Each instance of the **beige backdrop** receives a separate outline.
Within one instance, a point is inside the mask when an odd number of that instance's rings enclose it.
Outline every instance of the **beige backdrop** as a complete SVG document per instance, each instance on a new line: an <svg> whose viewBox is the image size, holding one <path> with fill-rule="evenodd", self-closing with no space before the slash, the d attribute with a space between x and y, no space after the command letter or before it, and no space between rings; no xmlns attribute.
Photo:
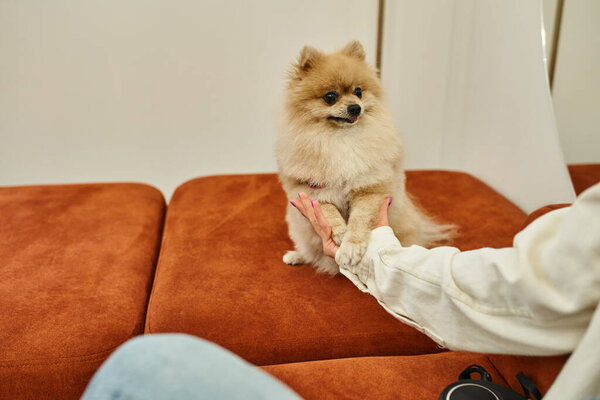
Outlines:
<svg viewBox="0 0 600 400"><path fill-rule="evenodd" d="M64 0L42 1L22 0L0 1L0 185L92 181L140 181L154 184L168 197L175 186L190 178L208 174L274 171L275 112L288 66L307 42L331 51L352 39L361 39L372 62L376 49L377 0L279 1L110 0L96 1Z"/></svg>
<svg viewBox="0 0 600 400"><path fill-rule="evenodd" d="M184 180L206 174L274 171L275 114L286 68L306 42L330 51L355 37L364 43L370 62L374 62L377 28L377 0L277 1L168 1L161 0L97 1L56 0L48 3L29 0L0 0L0 185L103 181L144 181L159 187L167 197ZM430 69L432 61L449 56L448 34L461 35L477 25L451 25L457 11L454 1L388 1L384 52L383 79L408 145L408 168L436 168L451 159L457 169L462 147L426 136L432 132L442 133L439 117L453 110L443 103L449 72L444 67ZM589 23L598 16L598 2L566 0L564 28L579 31L562 39L557 67L556 104L562 143L569 162L600 161L599 113L585 112L585 101L597 108L598 100L598 25ZM581 75L577 66L590 57L586 74ZM492 146L479 155L483 160L496 151ZM525 180L512 188L516 191L529 184ZM427 27L425 37L414 29ZM524 209L531 206L513 197ZM498 189L510 195L504 187L493 184ZM397 81L404 79L407 84L399 87ZM416 58L406 58L403 54L416 54ZM552 197L542 193L542 198L551 201ZM538 0L526 0L530 7ZM442 148L452 150L444 156Z"/></svg>

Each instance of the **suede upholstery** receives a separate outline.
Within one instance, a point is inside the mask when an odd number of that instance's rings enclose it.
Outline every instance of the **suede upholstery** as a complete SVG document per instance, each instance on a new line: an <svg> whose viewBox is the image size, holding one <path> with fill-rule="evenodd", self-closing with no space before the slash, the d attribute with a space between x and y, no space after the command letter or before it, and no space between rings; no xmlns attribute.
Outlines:
<svg viewBox="0 0 600 400"><path fill-rule="evenodd" d="M561 204L554 204L541 207L528 215L525 221L522 226L522 230L530 224L535 220L549 212L570 206L572 204L565 203Z"/></svg>
<svg viewBox="0 0 600 400"><path fill-rule="evenodd" d="M470 363L482 364L497 381L521 392L514 375L523 370L545 393L568 357L530 357L441 351L431 340L388 315L371 296L360 293L344 278L317 275L309 266L288 267L280 259L292 247L284 220L287 201L274 174L207 177L189 181L178 188L169 204L159 258L158 254L165 212L164 198L156 189L141 184L100 184L0 188L0 399L77 399L95 370L114 348L129 338L144 332L187 332L223 345L277 377L308 399L434 399ZM462 249L511 246L514 234L541 215L563 205L546 206L528 216L488 186L468 174L445 171L409 171L406 188L425 209L444 222L456 224L459 229L454 245ZM600 180L600 165L569 166L577 194Z"/></svg>
<svg viewBox="0 0 600 400"><path fill-rule="evenodd" d="M182 185L175 191L168 209L157 273L149 306L146 327L146 333L183 332L202 337L220 344L253 363L260 365L348 357L387 355L406 355L431 353L441 351L431 340L412 328L400 323L383 310L371 296L361 293L346 278L317 275L309 266L289 267L281 259L286 250L292 249L284 219L287 201L275 174L207 177L193 180ZM454 244L463 249L510 246L513 236L519 229L526 216L523 212L479 180L464 173L441 171L410 171L407 178L408 190L426 210L447 222L457 224L461 230Z"/></svg>
<svg viewBox="0 0 600 400"><path fill-rule="evenodd" d="M485 355L471 353L451 352L416 356L390 357L370 357L329 360L267 366L261 368L281 380L305 399L309 400L368 399L437 400L444 388L457 380L460 373L471 364L480 364L492 375L492 381L507 386L506 382ZM474 373L473 378L478 379L478 375Z"/></svg>
<svg viewBox="0 0 600 400"><path fill-rule="evenodd" d="M568 357L567 355L543 357L522 356L508 355L489 355L489 359L504 378L512 389L518 392L522 391L516 376L519 372L524 372L536 385L543 395L545 394L553 383Z"/></svg>
<svg viewBox="0 0 600 400"><path fill-rule="evenodd" d="M164 217L165 203L162 194L149 186L137 184L99 184L0 188L0 311L0 399L61 399L78 398L94 372L113 349L131 337L142 333Z"/></svg>
<svg viewBox="0 0 600 400"><path fill-rule="evenodd" d="M588 188L595 184L600 182L600 164L572 164L568 166L568 167L571 178L576 194L578 195Z"/></svg>

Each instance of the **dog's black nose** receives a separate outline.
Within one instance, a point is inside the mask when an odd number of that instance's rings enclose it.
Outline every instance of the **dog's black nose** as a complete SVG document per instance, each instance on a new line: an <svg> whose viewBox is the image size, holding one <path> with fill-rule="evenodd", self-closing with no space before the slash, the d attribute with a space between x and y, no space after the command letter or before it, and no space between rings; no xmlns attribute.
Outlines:
<svg viewBox="0 0 600 400"><path fill-rule="evenodd" d="M347 110L350 116L357 117L361 112L361 106L357 104L352 104L347 107Z"/></svg>

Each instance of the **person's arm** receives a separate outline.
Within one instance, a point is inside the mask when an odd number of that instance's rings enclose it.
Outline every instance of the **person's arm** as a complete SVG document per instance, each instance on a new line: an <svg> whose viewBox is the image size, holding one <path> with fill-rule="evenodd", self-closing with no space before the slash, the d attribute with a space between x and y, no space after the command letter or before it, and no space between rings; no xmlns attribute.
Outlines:
<svg viewBox="0 0 600 400"><path fill-rule="evenodd" d="M340 266L341 272L363 290L372 294L386 310L398 318L424 332L440 344L451 349L481 352L546 355L567 353L573 350L583 334L600 297L600 185L580 196L572 207L554 211L535 221L515 237L513 247L502 249L481 249L463 252L451 247L440 247L429 250L418 246L402 247L389 227L380 227L372 231L368 251L358 267Z"/></svg>

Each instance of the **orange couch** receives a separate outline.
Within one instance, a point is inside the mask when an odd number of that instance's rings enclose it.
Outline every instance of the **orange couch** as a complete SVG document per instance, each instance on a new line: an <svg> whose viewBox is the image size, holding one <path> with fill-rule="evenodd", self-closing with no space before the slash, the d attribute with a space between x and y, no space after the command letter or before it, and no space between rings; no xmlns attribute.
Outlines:
<svg viewBox="0 0 600 400"><path fill-rule="evenodd" d="M346 278L317 275L310 266L289 267L280 260L285 251L292 247L284 220L286 200L274 174L205 177L186 182L175 191L167 209L162 193L149 186L138 184L96 184L0 188L0 399L77 399L96 369L117 346L134 336L146 333L182 332L200 336L224 346L287 383L302 396L309 399L366 398L434 399L470 363L485 365L496 381L519 388L514 376L523 369L545 393L567 357L532 357L446 352L422 334L392 318L371 297L356 290ZM467 174L447 171L408 171L407 188L427 211L461 228L454 245L462 249L510 246L515 233L529 220L523 212L484 183ZM600 167L593 165L570 168L578 192L600 179Z"/></svg>

